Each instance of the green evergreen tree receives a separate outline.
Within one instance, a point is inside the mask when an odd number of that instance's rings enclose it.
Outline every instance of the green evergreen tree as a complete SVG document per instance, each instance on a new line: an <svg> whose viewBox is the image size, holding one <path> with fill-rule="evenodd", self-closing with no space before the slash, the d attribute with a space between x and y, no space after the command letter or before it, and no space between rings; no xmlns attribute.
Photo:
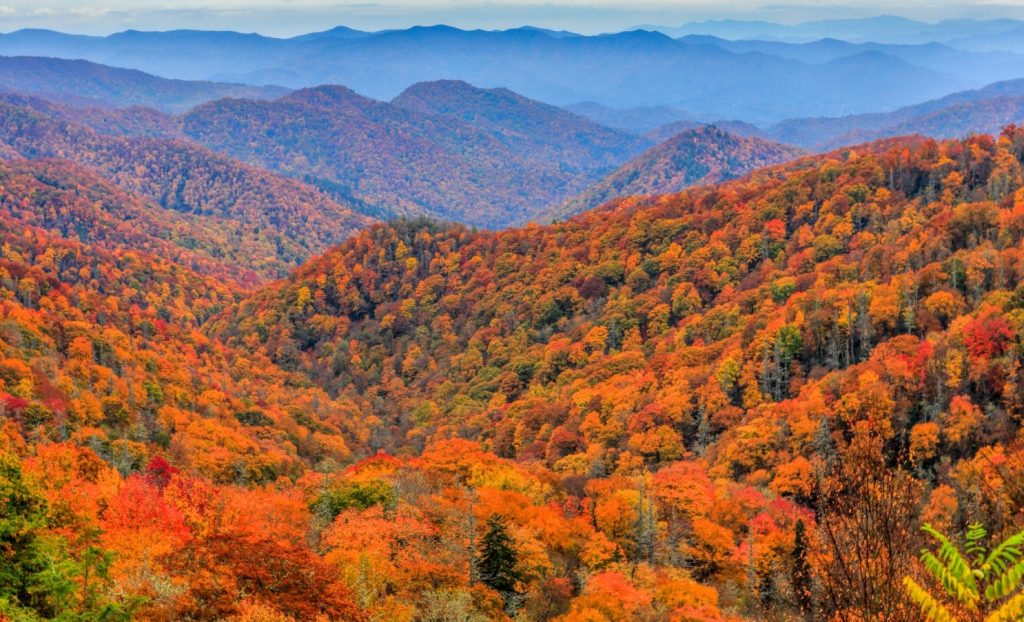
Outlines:
<svg viewBox="0 0 1024 622"><path fill-rule="evenodd" d="M507 606L518 593L518 587L521 577L517 569L518 555L507 529L504 518L494 513L487 521L487 529L481 540L477 573L478 580L502 594Z"/></svg>
<svg viewBox="0 0 1024 622"><path fill-rule="evenodd" d="M806 527L804 522L798 519L795 526L794 547L792 553L792 574L791 579L797 605L801 614L806 615L813 610L812 593L812 573L808 557L808 543L806 535Z"/></svg>
<svg viewBox="0 0 1024 622"><path fill-rule="evenodd" d="M32 489L24 480L19 462L13 457L0 454L0 619L15 622L35 622L41 620L57 620L61 622L127 622L138 603L134 600L121 603L106 599L106 589L109 585L108 571L114 557L93 544L98 541L98 533L85 533L87 545L77 559L71 556L63 539L46 533L47 521L47 506L44 498Z"/></svg>
<svg viewBox="0 0 1024 622"><path fill-rule="evenodd" d="M38 535L46 520L46 506L43 499L32 492L23 480L20 465L13 457L0 455L0 613L21 606L41 606L39 595L43 587L41 573L46 569Z"/></svg>

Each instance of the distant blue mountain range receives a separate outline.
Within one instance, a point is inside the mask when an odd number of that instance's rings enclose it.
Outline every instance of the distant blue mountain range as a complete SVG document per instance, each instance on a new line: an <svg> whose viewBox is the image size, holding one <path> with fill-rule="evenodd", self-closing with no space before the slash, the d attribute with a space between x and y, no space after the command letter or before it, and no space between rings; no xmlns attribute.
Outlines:
<svg viewBox="0 0 1024 622"><path fill-rule="evenodd" d="M933 32L958 39L1010 32L1022 23L1007 21L930 25L893 18L786 26L754 22L717 22L683 26L679 40L663 32L640 30L593 36L529 27L500 31L463 30L447 26L418 27L370 33L342 26L287 39L233 32L186 30L162 32L125 31L104 37L73 35L43 30L21 30L0 36L0 54L81 58L116 67L137 69L164 77L298 88L322 84L343 84L376 99L390 99L414 83L440 79L460 79L482 87L506 87L525 96L560 105L590 102L611 108L664 107L679 110L696 119L740 119L765 125L792 117L831 116L887 111L995 81L1024 77L1024 57L1010 52L966 52L947 44L850 43L830 38L805 44L725 39L760 33L780 39L827 30L853 38L874 28L881 34ZM689 36L702 29L710 36Z"/></svg>
<svg viewBox="0 0 1024 622"><path fill-rule="evenodd" d="M639 29L659 31L673 37L692 35L709 35L731 40L750 39L796 42L809 42L824 38L840 39L856 43L872 42L879 43L918 44L935 42L955 44L962 49L973 51L1006 50L1024 52L1024 21L1009 19L976 20L970 19L948 20L930 23L894 16L878 16L869 18L812 21L793 25L781 24L763 21L715 20L688 23L678 27L651 25L640 26Z"/></svg>

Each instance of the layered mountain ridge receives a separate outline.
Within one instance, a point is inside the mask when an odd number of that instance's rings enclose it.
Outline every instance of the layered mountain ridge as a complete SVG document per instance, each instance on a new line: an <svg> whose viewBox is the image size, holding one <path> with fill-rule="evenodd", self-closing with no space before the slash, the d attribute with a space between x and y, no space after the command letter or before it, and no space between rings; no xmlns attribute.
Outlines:
<svg viewBox="0 0 1024 622"><path fill-rule="evenodd" d="M626 163L580 195L564 203L551 213L551 217L562 218L593 209L620 197L677 193L689 186L712 184L742 176L755 170L794 159L804 154L802 150L759 138L745 137L731 134L715 126L704 126L682 131Z"/></svg>
<svg viewBox="0 0 1024 622"><path fill-rule="evenodd" d="M899 108L875 90L905 79L912 55L941 58L947 47L820 44L684 41L645 31L593 37L532 28L493 32L433 27L380 33L338 28L287 40L235 33L131 31L94 39L31 31L0 35L0 47L39 45L100 55L197 72L204 54L215 68L296 81L296 91L179 82L67 61L45 65L42 91L0 94L0 621L384 622L722 622L803 620L915 622L951 611L1002 620L1020 620L1024 495L1024 130L1016 125L1019 79ZM448 72L455 53L464 72L487 76L499 45L518 54L512 73L554 50L564 55L517 79L575 95L579 85L547 79L587 58L594 92L617 83L612 102L561 109L511 91L430 74L384 102L329 77L377 72L388 89L426 71ZM841 86L877 100L874 114L779 121L775 115L812 105L807 95L764 91L785 67L796 81L830 70L838 82L867 67L877 72ZM651 87L684 90L770 111L763 118L706 125L686 110L629 89L652 76L676 78ZM1015 23L922 24L880 17L866 23L882 32L1014 33ZM7 85L15 90L41 83L23 72ZM724 23L706 29L762 29L764 25ZM816 115L850 92L836 88ZM820 25L779 29L796 36Z"/></svg>

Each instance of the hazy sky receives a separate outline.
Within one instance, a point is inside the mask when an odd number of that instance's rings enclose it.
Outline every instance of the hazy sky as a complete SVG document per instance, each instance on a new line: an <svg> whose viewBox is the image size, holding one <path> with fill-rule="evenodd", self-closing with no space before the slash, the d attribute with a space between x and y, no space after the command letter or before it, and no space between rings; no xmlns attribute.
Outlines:
<svg viewBox="0 0 1024 622"><path fill-rule="evenodd" d="M258 32L271 35L292 35L341 25L372 30L444 23L465 28L507 28L526 24L589 33L621 30L643 24L679 25L687 21L724 18L757 19L790 23L818 19L894 14L929 21L963 17L984 18L1007 17L1024 18L1024 0L959 0L918 0L849 2L841 3L818 0L739 0L613 1L605 0L515 0L452 2L445 0L377 0L372 2L328 0L102 0L0 0L0 32L27 27L38 27L93 34L104 34L126 29L161 30L177 28L223 29Z"/></svg>

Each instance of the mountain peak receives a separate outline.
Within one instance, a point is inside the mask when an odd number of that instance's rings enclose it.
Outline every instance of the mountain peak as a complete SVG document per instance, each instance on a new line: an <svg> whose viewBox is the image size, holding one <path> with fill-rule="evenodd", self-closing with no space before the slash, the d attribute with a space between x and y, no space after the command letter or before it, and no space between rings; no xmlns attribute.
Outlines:
<svg viewBox="0 0 1024 622"><path fill-rule="evenodd" d="M280 98L278 101L285 102L299 103L327 108L345 105L355 105L364 106L374 101L343 85L327 84L297 90Z"/></svg>
<svg viewBox="0 0 1024 622"><path fill-rule="evenodd" d="M552 217L563 218L597 207L619 197L675 193L689 186L715 183L742 176L758 168L778 164L802 155L803 150L767 140L733 134L713 125L704 125L685 129L621 166L603 180L580 195L564 203L551 213Z"/></svg>
<svg viewBox="0 0 1024 622"><path fill-rule="evenodd" d="M293 37L289 40L298 41L308 41L338 39L356 39L369 36L374 33L368 32L351 28L343 25L339 25L327 30L304 34Z"/></svg>
<svg viewBox="0 0 1024 622"><path fill-rule="evenodd" d="M404 96L425 93L433 93L442 92L446 93L461 92L478 92L484 90L469 83L463 80L455 79L441 79L418 82L405 89L396 99L402 98Z"/></svg>

